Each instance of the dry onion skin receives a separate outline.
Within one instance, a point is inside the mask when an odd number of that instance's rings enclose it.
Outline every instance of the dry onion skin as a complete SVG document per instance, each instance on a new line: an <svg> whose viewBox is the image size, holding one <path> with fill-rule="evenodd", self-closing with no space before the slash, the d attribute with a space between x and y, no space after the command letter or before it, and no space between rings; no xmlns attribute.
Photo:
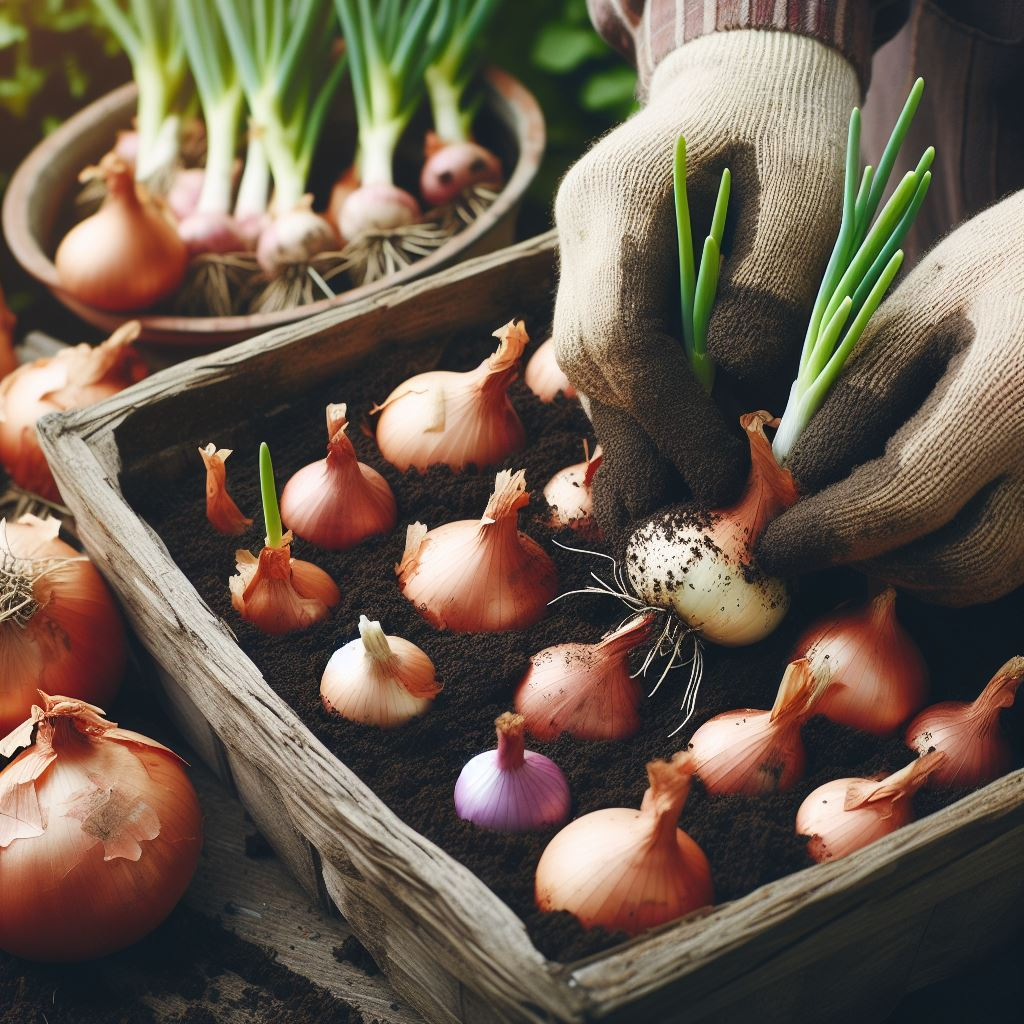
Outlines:
<svg viewBox="0 0 1024 1024"><path fill-rule="evenodd" d="M816 675L806 659L800 659L787 665L772 711L745 709L719 714L697 729L689 744L697 774L708 792L715 795L765 795L790 789L803 777L806 757L800 731L804 722L815 712L828 683L827 676Z"/></svg>
<svg viewBox="0 0 1024 1024"><path fill-rule="evenodd" d="M1024 675L1024 657L1016 656L1004 664L973 702L943 702L924 709L910 724L906 732L906 745L922 754L934 749L945 753L948 757L932 772L929 785L952 787L975 787L986 784L1010 771L1014 763L1013 748L1000 726L1000 711L1012 705Z"/></svg>
<svg viewBox="0 0 1024 1024"><path fill-rule="evenodd" d="M585 926L634 934L676 919L714 902L710 865L700 846L677 825L688 794L693 772L692 758L682 751L669 762L655 761L647 765L649 784L640 811L624 808L601 809L574 820L557 834L545 850L536 869L536 904L543 911L569 911Z"/></svg>
<svg viewBox="0 0 1024 1024"><path fill-rule="evenodd" d="M84 408L117 393L146 376L146 366L132 345L142 329L138 321L128 321L97 347L84 344L63 349L55 355L24 364L0 382L0 460L16 485L51 501L59 501L59 493L37 438L35 424L40 417L50 412Z"/></svg>
<svg viewBox="0 0 1024 1024"><path fill-rule="evenodd" d="M0 737L26 720L40 690L64 693L73 698L99 703L109 702L116 694L124 673L127 651L123 622L107 585L91 561L58 538L59 520L25 515L15 523L0 522Z"/></svg>
<svg viewBox="0 0 1024 1024"><path fill-rule="evenodd" d="M635 530L628 543L625 563L630 584L645 603L673 610L683 623L711 642L725 646L744 646L758 641L773 632L788 612L790 600L785 581L757 573L752 564L753 550L766 524L797 500L797 491L791 473L776 462L763 428L776 422L764 411L744 415L739 419L750 443L751 469L745 489L736 505L702 515L696 512L672 510L654 515Z"/></svg>
<svg viewBox="0 0 1024 1024"><path fill-rule="evenodd" d="M189 252L162 206L135 182L132 169L115 154L108 154L97 168L83 173L100 176L106 181L107 193L102 205L97 212L74 226L64 237L57 250L54 261L61 289L80 301L105 311L126 312L149 308L176 291L184 280Z"/></svg>
<svg viewBox="0 0 1024 1024"><path fill-rule="evenodd" d="M396 500L387 481L373 468L358 461L351 441L347 435L348 422L346 404L333 404L326 407L328 444L326 458L301 468L288 482L281 495L281 514L283 522L295 535L327 550L347 550L371 536L391 533L397 522Z"/></svg>
<svg viewBox="0 0 1024 1024"><path fill-rule="evenodd" d="M466 372L432 371L414 376L395 389L385 401L371 411L380 413L375 437L383 457L402 472L414 466L422 472L433 465L444 464L459 472L471 464L481 469L494 465L525 446L526 438L523 426L508 396L508 389L518 375L520 358L529 339L522 321L513 320L493 333L501 341L497 350L474 370Z"/></svg>
<svg viewBox="0 0 1024 1024"><path fill-rule="evenodd" d="M252 524L253 520L243 515L227 490L226 477L226 460L233 452L228 449L217 449L212 442L198 449L206 469L206 503L207 519L216 531L224 535L235 536L241 534Z"/></svg>
<svg viewBox="0 0 1024 1024"><path fill-rule="evenodd" d="M630 673L629 654L650 637L653 615L648 613L635 617L594 644L566 643L546 648L533 656L515 695L515 709L524 719L529 733L541 740L554 740L566 732L581 740L619 740L633 735L640 727L639 705L641 697L639 682Z"/></svg>
<svg viewBox="0 0 1024 1024"><path fill-rule="evenodd" d="M796 834L809 836L808 852L815 861L822 862L844 857L893 832L913 820L912 796L934 772L941 769L947 758L943 752L934 751L920 757L901 770L883 779L844 778L827 783L813 791L799 807L796 822Z"/></svg>
<svg viewBox="0 0 1024 1024"><path fill-rule="evenodd" d="M925 703L928 689L928 670L920 651L895 616L896 591L890 587L880 592L866 606L833 613L812 626L797 643L795 657L807 657L813 669L828 673L830 683L816 711L837 722L877 735L892 735Z"/></svg>
<svg viewBox="0 0 1024 1024"><path fill-rule="evenodd" d="M408 526L406 546L401 562L396 566L401 591L423 617L435 627L460 632L496 632L524 628L540 620L557 592L557 571L552 560L537 542L518 529L518 513L529 501L524 472L499 471L494 490L481 520L461 520L429 530L421 522Z"/></svg>
<svg viewBox="0 0 1024 1024"><path fill-rule="evenodd" d="M602 452L599 444L590 455L588 443L584 442L584 461L565 468L556 473L544 487L544 497L551 509L548 523L555 529L566 525L586 537L599 537L601 532L593 513L593 480L602 462Z"/></svg>
<svg viewBox="0 0 1024 1024"><path fill-rule="evenodd" d="M395 728L427 712L441 688L436 679L434 666L428 655L417 646L404 638L385 634L379 623L362 614L359 621L359 637L334 652L322 676L320 691L324 708L349 720L385 728Z"/></svg>
<svg viewBox="0 0 1024 1024"><path fill-rule="evenodd" d="M549 338L536 350L527 363L524 375L524 381L529 389L543 402L548 403L554 401L558 394L562 394L569 399L577 398L577 392L557 363L554 338Z"/></svg>
<svg viewBox="0 0 1024 1024"><path fill-rule="evenodd" d="M102 719L102 710L79 700L41 693L28 719L0 743L0 756L8 757L21 747L28 747L0 775L0 884L4 906L0 919L0 950L28 959L56 962L78 961L106 955L136 942L162 922L182 897L197 867L202 841L202 816L196 795L177 755L163 745Z"/></svg>

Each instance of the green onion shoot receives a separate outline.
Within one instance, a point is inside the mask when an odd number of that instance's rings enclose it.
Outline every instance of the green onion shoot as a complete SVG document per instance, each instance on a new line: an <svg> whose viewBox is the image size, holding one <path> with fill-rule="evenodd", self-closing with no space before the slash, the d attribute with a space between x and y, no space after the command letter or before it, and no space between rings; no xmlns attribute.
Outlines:
<svg viewBox="0 0 1024 1024"><path fill-rule="evenodd" d="M270 451L266 442L262 442L259 451L259 466L261 495L266 532L266 546L273 548L283 547L283 532L273 467Z"/></svg>

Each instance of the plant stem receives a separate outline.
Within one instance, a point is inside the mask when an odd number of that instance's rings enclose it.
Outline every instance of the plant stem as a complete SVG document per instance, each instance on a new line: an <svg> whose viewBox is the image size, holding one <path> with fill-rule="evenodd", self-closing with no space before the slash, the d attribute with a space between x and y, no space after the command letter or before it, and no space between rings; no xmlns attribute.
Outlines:
<svg viewBox="0 0 1024 1024"><path fill-rule="evenodd" d="M243 172L236 199L234 214L236 218L241 219L260 215L267 211L269 194L270 176L269 164L259 131L250 130Z"/></svg>
<svg viewBox="0 0 1024 1024"><path fill-rule="evenodd" d="M263 441L260 446L259 457L260 485L266 532L266 546L274 548L282 547L283 534L272 461L268 445Z"/></svg>

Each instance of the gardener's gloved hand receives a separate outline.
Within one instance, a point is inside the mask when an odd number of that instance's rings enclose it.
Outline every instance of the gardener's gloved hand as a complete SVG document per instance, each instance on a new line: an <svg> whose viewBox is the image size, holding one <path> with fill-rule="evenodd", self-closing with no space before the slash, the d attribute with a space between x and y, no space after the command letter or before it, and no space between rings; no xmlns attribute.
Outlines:
<svg viewBox="0 0 1024 1024"><path fill-rule="evenodd" d="M772 523L763 537L759 559L770 572L787 575L839 563L856 562L868 573L940 604L963 605L990 601L1024 584L1024 192L1019 192L972 219L945 239L880 307L834 389L795 448L790 464L800 486L814 492Z"/></svg>
<svg viewBox="0 0 1024 1024"><path fill-rule="evenodd" d="M664 59L653 75L648 106L603 139L569 171L558 193L555 211L561 246L561 276L553 325L558 359L571 381L587 399L605 460L597 478L598 517L610 529L659 505L674 468L697 497L717 504L735 495L747 473L747 446L734 422L738 407L724 416L692 376L677 337L680 304L672 177L673 151L679 134L687 140L689 197L696 245L706 237L722 168L729 165L733 182L718 298L710 323L708 347L721 383L737 385L748 408L782 408L795 369L807 319L839 222L848 117L860 91L853 67L839 52L815 40L779 32L744 30L717 33L691 41Z"/></svg>

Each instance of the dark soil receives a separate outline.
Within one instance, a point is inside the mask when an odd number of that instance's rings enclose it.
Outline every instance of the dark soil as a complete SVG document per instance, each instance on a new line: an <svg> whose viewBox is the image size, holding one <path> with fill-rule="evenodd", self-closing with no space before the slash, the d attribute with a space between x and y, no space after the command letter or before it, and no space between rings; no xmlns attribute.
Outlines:
<svg viewBox="0 0 1024 1024"><path fill-rule="evenodd" d="M430 526L481 515L492 487L494 472L454 474L444 467L401 475L380 458L371 437L352 429L359 458L385 475L399 500L400 522L393 534L346 553L327 553L297 541L292 553L326 569L341 587L342 604L325 624L302 634L276 639L261 634L232 611L228 590L236 547L260 548L262 530L255 527L239 540L218 536L204 521L204 470L197 454L193 474L163 491L127 475L124 488L208 604L228 622L246 653L316 735L371 787L403 820L468 866L525 921L534 943L551 958L570 960L609 947L619 937L583 931L569 915L541 915L533 905L533 869L552 832L516 836L484 832L456 818L451 797L458 774L468 758L494 745L494 718L509 707L530 655L557 642L595 639L625 614L622 606L609 597L575 596L557 603L543 622L527 630L497 635L460 635L437 631L425 623L398 591L393 567L402 554L406 525L416 519ZM686 670L670 675L655 698L643 702L640 734L624 742L527 742L557 762L569 778L576 815L609 806L638 806L645 786L645 762L680 750L694 729L715 713L742 707L769 708L800 628L825 609L865 593L864 581L851 573L833 572L803 580L791 614L773 637L746 650L707 649L698 714L673 740ZM797 807L810 790L832 778L895 770L912 757L898 740L881 741L816 718L804 728L809 774L793 791L768 798L708 798L697 784L680 823L701 844L712 863L717 899L724 902L809 864L803 841L792 831ZM328 402L347 402L354 423L408 376L428 367L416 357L384 347L347 379L309 393L300 404L239 424L230 436L168 437L194 447L212 441L236 451L228 466L229 487L243 512L258 517L257 444L270 441L280 485L304 464L324 456L324 409ZM321 705L318 683L331 652L354 637L360 613L381 621L387 632L407 638L428 652L445 687L426 717L389 733L328 716ZM933 699L972 698L1005 659L1017 652L1024 599L1019 593L993 606L958 611L927 608L901 597L899 615L923 648L933 674ZM518 382L511 394L533 443L504 468L524 468L535 497L520 524L550 551L559 569L562 592L586 586L592 569L606 576L606 561L556 548L554 540L578 544L571 530L556 534L543 525L542 486L556 470L580 460L589 424L574 401L543 405ZM494 347L491 338L453 339L440 366L455 369L471 368ZM918 801L918 812L932 812L963 794L926 792ZM1022 715L1010 711L1014 733L1021 734ZM545 336L528 317L527 326L538 340Z"/></svg>

